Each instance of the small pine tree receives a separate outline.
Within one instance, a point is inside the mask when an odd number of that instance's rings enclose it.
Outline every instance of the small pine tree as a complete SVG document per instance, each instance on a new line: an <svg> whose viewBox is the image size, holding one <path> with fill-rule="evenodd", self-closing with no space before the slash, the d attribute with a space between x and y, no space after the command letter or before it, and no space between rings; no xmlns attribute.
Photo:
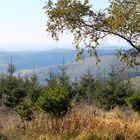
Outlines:
<svg viewBox="0 0 140 140"><path fill-rule="evenodd" d="M12 62L12 58L11 60L11 63L8 64L7 71L7 75L9 79L11 79L16 71L16 67L15 66Z"/></svg>
<svg viewBox="0 0 140 140"><path fill-rule="evenodd" d="M36 72L35 71L31 74L30 79L30 81L33 85L37 85L38 83L38 76Z"/></svg>
<svg viewBox="0 0 140 140"><path fill-rule="evenodd" d="M27 89L28 95L32 103L35 104L42 91L42 87L40 85L38 81L38 75L34 72L30 77L29 81L27 81L28 85L27 84Z"/></svg>
<svg viewBox="0 0 140 140"><path fill-rule="evenodd" d="M15 108L16 113L22 118L23 122L26 123L24 121L31 121L33 117L33 112L35 109L35 108L30 99L29 98L25 98L24 101L17 105Z"/></svg>
<svg viewBox="0 0 140 140"><path fill-rule="evenodd" d="M52 116L59 117L66 114L66 112L67 112L70 105L70 102L68 90L66 86L61 86L56 82L55 81L55 85L54 87L50 87L46 89L44 89L43 94L39 97L38 101L37 105L38 103L39 108L45 112L46 112L52 115Z"/></svg>
<svg viewBox="0 0 140 140"><path fill-rule="evenodd" d="M3 97L3 101L6 106L13 108L21 102L22 102L23 98L27 95L26 89L25 89L23 81L20 79L13 78L12 81L6 80L5 80L1 86L2 86Z"/></svg>
<svg viewBox="0 0 140 140"><path fill-rule="evenodd" d="M13 108L21 102L26 95L27 93L24 86L24 81L19 77L14 76L14 74L16 70L15 66L14 65L13 63L12 65L12 60L11 62L8 66L7 70L7 74L2 80L0 85L1 91L3 95L3 101L6 106Z"/></svg>
<svg viewBox="0 0 140 140"><path fill-rule="evenodd" d="M70 78L67 73L67 68L64 64L58 68L60 68L60 75L58 77L58 81L61 86L66 86L68 89L69 94L69 98L74 98L72 97L76 94L73 92L72 86L70 82Z"/></svg>
<svg viewBox="0 0 140 140"><path fill-rule="evenodd" d="M96 90L95 99L98 106L99 104L99 106L104 108L105 109L109 110L115 107L116 106L121 106L126 105L126 101L125 100L126 98L131 96L132 95L134 91L133 91L131 83L128 81L124 81L124 79L120 76L122 76L120 72L113 66L111 72L109 73L109 77L107 81L98 88Z"/></svg>
<svg viewBox="0 0 140 140"><path fill-rule="evenodd" d="M83 78L82 76L79 84L80 89L78 90L80 90L79 93L79 100L82 100L86 102L87 103L93 103L93 97L94 91L96 87L96 82L94 77L93 74L92 75L89 69L88 69L87 73L83 75Z"/></svg>
<svg viewBox="0 0 140 140"><path fill-rule="evenodd" d="M60 74L58 78L59 78L59 81L61 85L69 85L69 77L67 73L67 68L64 64L61 66L59 66L60 70Z"/></svg>
<svg viewBox="0 0 140 140"><path fill-rule="evenodd" d="M52 69L50 69L48 73L48 78L45 79L47 83L48 86L53 86L53 83L55 83L57 78L57 77Z"/></svg>
<svg viewBox="0 0 140 140"><path fill-rule="evenodd" d="M48 85L43 89L42 94L39 98L37 104L40 109L47 113L48 113L57 118L62 116L66 114L69 109L71 101L70 93L71 95L71 93L69 89L68 85L62 82L62 84L60 79L63 77L60 78L60 77L57 78L51 73L49 77L51 77L47 79L48 83Z"/></svg>

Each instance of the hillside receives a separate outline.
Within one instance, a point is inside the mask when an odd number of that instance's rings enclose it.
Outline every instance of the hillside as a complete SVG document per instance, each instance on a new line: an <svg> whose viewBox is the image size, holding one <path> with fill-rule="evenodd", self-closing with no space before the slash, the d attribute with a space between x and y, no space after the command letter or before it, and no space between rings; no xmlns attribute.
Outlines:
<svg viewBox="0 0 140 140"><path fill-rule="evenodd" d="M54 50L44 51L10 51L0 51L0 71L5 71L8 63L9 63L12 57L13 64L16 66L17 70L28 70L33 68L34 67L36 68L45 67L47 66L48 67L52 65L61 64L63 63L63 60L64 58L66 63L71 62L75 62L76 55L76 51L68 49L52 49ZM113 50L101 50L98 52L102 55L111 55L113 52ZM84 56L87 57L87 55Z"/></svg>
<svg viewBox="0 0 140 140"><path fill-rule="evenodd" d="M111 70L111 66L114 66L119 67L121 63L117 59L114 55L102 55L101 57L100 55L101 62L98 67L96 64L96 62L95 58L92 57L86 58L77 62L69 62L64 65L67 69L67 73L72 81L75 80L79 80L81 76L87 72L88 71L89 71L95 76L93 77L107 78L108 75ZM48 74L50 70L56 74L59 75L60 73L60 67L63 67L63 64L58 64L56 65L48 66L37 68L33 70L23 70L18 72L21 73L24 75L32 74L34 71L39 77L39 81L42 83L44 83L46 78L48 77ZM136 76L140 76L140 70L138 69L129 69L127 73L125 75L126 78L135 78Z"/></svg>
<svg viewBox="0 0 140 140"><path fill-rule="evenodd" d="M59 49L54 49L46 51L4 51L0 50L0 70L1 72L5 72L8 64L10 61L12 57L12 63L16 66L17 72L18 73L32 73L34 67L36 72L39 76L40 81L44 83L44 80L47 76L50 69L54 71L58 75L60 70L59 68L62 64L64 59L64 62L67 68L67 72L69 76L70 76L72 80L77 79L78 79L88 70L90 70L94 75L99 76L105 78L108 74L110 70L110 66L113 64L114 65L120 64L120 62L118 62L114 56L114 50L105 49L105 50L102 49L98 50L98 52L100 56L101 62L98 68L95 63L96 60L93 58L88 56L87 52L85 52L84 59L80 60L81 61L76 62L75 57L76 59L76 52L75 50L65 49L61 49L57 48ZM139 76L140 74L139 75L140 72L133 69L134 70L129 71L129 76L127 77L132 77Z"/></svg>
<svg viewBox="0 0 140 140"><path fill-rule="evenodd" d="M34 67L38 68L41 67L46 66L50 66L54 64L61 64L63 60L63 57L65 57L66 61L70 62L75 60L75 52L71 50L67 50L69 51L61 51L57 52L49 51L27 51L15 52L1 51L0 54L0 71L4 71L6 68L8 63L9 63L12 57L13 64L16 66L17 70L32 69Z"/></svg>
<svg viewBox="0 0 140 140"><path fill-rule="evenodd" d="M67 67L67 72L69 76L70 76L72 80L79 79L83 74L87 72L87 70L90 70L91 73L97 76L102 76L102 77L107 74L110 70L110 65L114 63L115 62L116 64L115 59L113 55L103 55L105 56L101 56L101 63L99 67L96 66L96 62L94 61L97 61L93 58L88 58L81 60L77 62L70 62L65 64L66 69ZM33 70L38 74L40 81L44 81L45 77L48 77L48 73L50 70L57 74L59 74L60 70L59 65L61 68L62 64L58 65L53 65L49 67L43 67ZM34 71L32 70L24 70L26 71L21 71L19 72L26 73L31 73Z"/></svg>

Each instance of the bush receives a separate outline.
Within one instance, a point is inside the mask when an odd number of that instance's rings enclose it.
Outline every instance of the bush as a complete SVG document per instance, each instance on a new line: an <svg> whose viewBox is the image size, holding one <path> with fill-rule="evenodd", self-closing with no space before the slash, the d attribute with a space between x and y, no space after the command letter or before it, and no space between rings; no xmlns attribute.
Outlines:
<svg viewBox="0 0 140 140"><path fill-rule="evenodd" d="M42 91L42 87L39 84L37 80L38 78L36 74L34 72L29 78L24 81L23 80L24 84L21 86L23 86L26 93L26 95L23 99L23 100L18 103L15 107L15 110L18 115L24 120L27 121L31 121L33 116L31 115L33 115L33 111L37 110L36 109L36 103Z"/></svg>
<svg viewBox="0 0 140 140"><path fill-rule="evenodd" d="M1 91L3 95L3 101L6 106L13 108L21 102L22 102L23 98L27 95L26 86L25 88L24 83L22 79L13 77L11 80L7 79L3 80L0 85L1 87Z"/></svg>
<svg viewBox="0 0 140 140"><path fill-rule="evenodd" d="M38 98L40 95L42 91L42 87L39 85L38 81L38 77L36 73L34 73L29 77L30 78L26 80L28 81L25 81L27 88L28 95L27 93L27 95L33 104L35 104L38 99Z"/></svg>
<svg viewBox="0 0 140 140"><path fill-rule="evenodd" d="M55 86L51 86L46 88L45 87L42 94L39 98L37 104L40 109L47 113L49 113L54 116L57 117L61 117L59 116L65 115L68 110L70 106L70 101L72 100L70 100L68 87L64 85L59 85L59 84L56 79L55 83L52 84Z"/></svg>
<svg viewBox="0 0 140 140"><path fill-rule="evenodd" d="M9 65L7 70L7 74L1 78L0 83L0 94L2 97L2 101L6 106L11 108L16 111L17 114L20 115L21 118L27 121L31 120L32 118L32 114L35 108L36 101L37 101L39 96L42 91L42 87L39 84L37 80L38 80L38 78L36 74L34 73L29 77L26 79L24 79L20 77L14 76L15 69L14 65L10 64Z"/></svg>
<svg viewBox="0 0 140 140"><path fill-rule="evenodd" d="M94 102L93 100L93 96L95 89L97 85L97 83L95 79L89 70L88 69L87 73L84 74L81 78L79 82L74 82L73 85L73 89L75 93L75 100L78 102L84 102L90 104Z"/></svg>
<svg viewBox="0 0 140 140"><path fill-rule="evenodd" d="M128 81L130 80L126 81L120 77L120 73L116 70L112 69L111 74L110 72L109 79L103 84L102 84L98 87L96 89L94 98L98 106L99 106L105 109L109 110L115 107L116 106L125 106L127 105L125 99L129 97L134 94L134 91L130 82Z"/></svg>
<svg viewBox="0 0 140 140"><path fill-rule="evenodd" d="M17 106L16 106L15 110L18 115L24 120L27 121L31 121L32 119L32 117L34 109L35 109L33 105L30 101L30 99L25 99L24 102L23 102Z"/></svg>
<svg viewBox="0 0 140 140"><path fill-rule="evenodd" d="M130 97L126 99L127 105L132 109L136 111L140 112L140 92L137 91L135 94Z"/></svg>
<svg viewBox="0 0 140 140"><path fill-rule="evenodd" d="M71 86L69 82L69 77L66 72L66 67L63 65L64 66L60 67L61 72L59 76L55 77L57 76L51 71L49 73L49 77L46 79L48 83L47 82L47 86L43 88L42 93L38 99L37 104L37 105L40 109L46 113L48 113L57 118L58 117L60 117L66 114L69 109L71 104L71 100L73 96L73 94Z"/></svg>
<svg viewBox="0 0 140 140"><path fill-rule="evenodd" d="M2 102L7 106L13 108L17 106L21 101L22 103L22 101L27 94L26 87L25 88L25 83L22 78L14 76L15 71L16 71L15 67L12 63L12 61L10 65L9 63L7 70L7 74L0 79L0 89L1 93L0 93L2 97Z"/></svg>

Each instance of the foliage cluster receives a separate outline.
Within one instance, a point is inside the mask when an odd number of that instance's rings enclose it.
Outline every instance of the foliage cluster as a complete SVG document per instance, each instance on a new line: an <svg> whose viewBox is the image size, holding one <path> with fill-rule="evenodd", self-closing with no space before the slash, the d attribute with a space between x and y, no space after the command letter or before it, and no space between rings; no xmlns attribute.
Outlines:
<svg viewBox="0 0 140 140"><path fill-rule="evenodd" d="M61 34L65 34L65 31L69 31L73 35L74 39L73 43L76 47L78 52L77 59L80 59L81 55L85 49L89 50L90 55L96 56L98 63L100 59L97 52L97 49L105 37L112 35L120 38L127 42L132 48L131 49L121 50L118 51L117 56L119 57L130 66L134 66L139 64L140 50L140 13L140 4L139 0L109 0L109 5L106 9L97 11L93 10L94 2L92 6L91 0L85 0L81 1L77 0L60 0L58 1L48 0L46 5L44 6L45 12L47 16L47 31L54 39L58 40ZM84 43L84 48L79 44Z"/></svg>

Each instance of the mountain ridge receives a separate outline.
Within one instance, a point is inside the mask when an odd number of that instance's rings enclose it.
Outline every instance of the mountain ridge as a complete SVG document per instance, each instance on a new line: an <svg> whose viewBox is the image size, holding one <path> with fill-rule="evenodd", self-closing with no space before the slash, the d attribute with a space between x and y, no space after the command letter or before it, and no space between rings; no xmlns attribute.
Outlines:
<svg viewBox="0 0 140 140"><path fill-rule="evenodd" d="M12 52L8 51L0 51L0 71L5 71L8 64L11 60L11 58L13 63L16 67L18 71L19 70L32 69L33 67L40 68L38 67L49 66L58 64L62 64L63 63L63 59L65 59L65 62L75 62L76 60L76 52L75 50L67 49L51 49L53 50L43 51L23 51L19 52L15 51ZM102 55L111 55L115 52L112 50L99 50L99 54ZM88 56L87 50L84 57L87 58Z"/></svg>

